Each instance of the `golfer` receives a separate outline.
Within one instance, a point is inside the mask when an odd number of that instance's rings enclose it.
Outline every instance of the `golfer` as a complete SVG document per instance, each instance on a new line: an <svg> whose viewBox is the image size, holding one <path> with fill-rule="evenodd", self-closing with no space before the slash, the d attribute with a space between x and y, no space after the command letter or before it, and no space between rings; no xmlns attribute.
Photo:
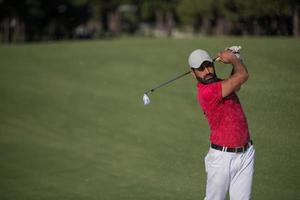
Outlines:
<svg viewBox="0 0 300 200"><path fill-rule="evenodd" d="M228 190L231 200L249 200L251 196L252 179L254 171L254 166L255 150L249 134L247 120L238 97L236 93L240 88L248 79L248 73L246 67L240 58L230 49L223 51L218 54L218 60L226 64L231 64L233 69L231 74L227 79L223 80L217 77L212 59L206 51L198 49L192 52L188 59L189 64L191 68L192 74L198 81L197 88L198 92L197 96L200 105L208 122L210 129L210 148L205 158L205 169L207 174L206 193L205 200L225 200Z"/></svg>

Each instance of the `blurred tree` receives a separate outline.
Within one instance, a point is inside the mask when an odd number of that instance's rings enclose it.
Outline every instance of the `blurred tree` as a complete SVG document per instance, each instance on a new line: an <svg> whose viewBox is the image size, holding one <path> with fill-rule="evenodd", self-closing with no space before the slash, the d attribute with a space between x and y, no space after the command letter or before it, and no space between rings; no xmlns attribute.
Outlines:
<svg viewBox="0 0 300 200"><path fill-rule="evenodd" d="M293 29L294 35L299 35L299 4L297 0L254 0L250 1L234 0L181 0L177 8L178 14L184 25L192 25L195 31L207 34L213 33L218 35L231 34L244 34L267 35L290 35L292 31L290 27L294 27Z"/></svg>
<svg viewBox="0 0 300 200"><path fill-rule="evenodd" d="M24 21L22 19L26 10L26 6L24 2L22 0L21 2L14 0L9 1L7 0L3 0L1 1L0 2L0 34L2 42L13 42L24 41L25 27Z"/></svg>
<svg viewBox="0 0 300 200"><path fill-rule="evenodd" d="M153 25L155 35L171 36L176 21L184 26L192 27L195 33L224 35L228 34L269 35L290 35L299 36L299 0L253 0L249 1L235 0L109 0L111 1L100 0L0 0L0 33L2 40L9 42L26 40L27 41L38 40L65 39L77 37L82 38L93 38L101 36L117 36L123 31L128 31L133 33L138 27L139 22L143 21Z"/></svg>
<svg viewBox="0 0 300 200"><path fill-rule="evenodd" d="M147 21L149 22L154 21L155 25L155 30L156 34L161 35L165 34L170 37L172 34L172 30L174 26L175 20L175 15L176 7L178 3L178 0L143 0L141 4L142 20Z"/></svg>
<svg viewBox="0 0 300 200"><path fill-rule="evenodd" d="M233 1L231 0L181 0L177 9L180 18L184 24L191 24L195 32L200 32L203 34L210 34L214 33L219 35L228 34L230 33L232 22L237 21L238 18L236 12L236 8Z"/></svg>
<svg viewBox="0 0 300 200"><path fill-rule="evenodd" d="M119 10L121 14L121 28L122 32L128 33L130 34L134 34L138 31L140 18L138 6L137 4L123 4L119 6Z"/></svg>
<svg viewBox="0 0 300 200"><path fill-rule="evenodd" d="M292 18L293 34L295 37L299 37L300 35L300 19L299 21L300 4L299 0L280 0L280 9L283 14L283 15L288 16Z"/></svg>
<svg viewBox="0 0 300 200"><path fill-rule="evenodd" d="M299 2L296 0L261 0L243 1L235 0L239 11L239 15L241 19L244 34L265 35L291 35L293 30L293 20L294 22L294 32L299 32L297 25L299 28L299 21L296 24L295 21L299 20L299 15L297 9L297 4L299 7Z"/></svg>
<svg viewBox="0 0 300 200"><path fill-rule="evenodd" d="M300 5L296 5L293 13L293 34L295 37L299 37L300 35L300 23L299 16L300 10L299 12L300 8Z"/></svg>
<svg viewBox="0 0 300 200"><path fill-rule="evenodd" d="M21 1L15 0L2 0L0 3L1 18L1 22L5 21L4 19L13 17L18 19L24 26L24 37L26 41L40 40L47 39L58 39L73 38L73 31L76 26L89 18L88 10L85 4L79 4L79 1L63 0L54 0L50 1L42 0L25 0Z"/></svg>
<svg viewBox="0 0 300 200"><path fill-rule="evenodd" d="M204 32L207 33L209 28L209 20L211 16L210 17L209 8L208 4L209 5L208 1L202 0L181 0L178 5L176 11L177 11L182 24L187 25L191 25L193 28L195 32L199 32L200 27L202 26L202 31L200 32Z"/></svg>

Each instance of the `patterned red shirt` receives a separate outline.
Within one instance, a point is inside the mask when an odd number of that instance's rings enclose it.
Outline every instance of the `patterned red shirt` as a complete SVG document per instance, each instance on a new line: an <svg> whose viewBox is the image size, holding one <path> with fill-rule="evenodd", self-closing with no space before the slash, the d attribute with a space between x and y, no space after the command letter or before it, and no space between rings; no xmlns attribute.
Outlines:
<svg viewBox="0 0 300 200"><path fill-rule="evenodd" d="M211 132L210 137L210 141L215 144L222 146L231 147L239 147L245 145L249 140L249 133L247 121L246 117L244 113L238 97L235 93L233 93L226 97L222 99L222 82L220 81L210 84L206 84L198 83L197 87L198 89L198 100L200 105L209 124Z"/></svg>

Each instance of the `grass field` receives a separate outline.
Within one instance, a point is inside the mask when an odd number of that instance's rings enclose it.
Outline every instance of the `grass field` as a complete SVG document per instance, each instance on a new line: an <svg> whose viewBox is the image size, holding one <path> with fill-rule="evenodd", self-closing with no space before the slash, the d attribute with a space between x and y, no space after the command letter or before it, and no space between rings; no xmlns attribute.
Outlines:
<svg viewBox="0 0 300 200"><path fill-rule="evenodd" d="M264 200L300 199L300 164L299 160L300 152L299 138L300 120L300 40L285 38L205 38L173 40L165 39L122 38L108 41L69 42L34 44L0 45L0 200L51 200L55 199L98 200L196 200L204 198L206 177L203 160L208 150L209 129L196 100L195 82L189 75L150 95L152 103L145 108L141 102L144 91L187 70L187 56L194 49L203 48L213 55L225 47L237 44L243 46L242 54L250 74L250 79L239 93L240 98L247 116L257 155L253 191L253 200ZM217 64L216 69L220 77L225 77L231 71L230 66Z"/></svg>

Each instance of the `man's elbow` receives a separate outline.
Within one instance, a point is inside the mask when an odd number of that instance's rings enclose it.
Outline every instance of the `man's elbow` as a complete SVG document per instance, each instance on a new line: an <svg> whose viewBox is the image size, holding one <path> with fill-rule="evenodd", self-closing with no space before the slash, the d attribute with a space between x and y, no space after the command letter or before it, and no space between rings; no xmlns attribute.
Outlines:
<svg viewBox="0 0 300 200"><path fill-rule="evenodd" d="M248 72L246 72L242 75L241 80L242 78L242 83L244 83L249 79L249 75Z"/></svg>

